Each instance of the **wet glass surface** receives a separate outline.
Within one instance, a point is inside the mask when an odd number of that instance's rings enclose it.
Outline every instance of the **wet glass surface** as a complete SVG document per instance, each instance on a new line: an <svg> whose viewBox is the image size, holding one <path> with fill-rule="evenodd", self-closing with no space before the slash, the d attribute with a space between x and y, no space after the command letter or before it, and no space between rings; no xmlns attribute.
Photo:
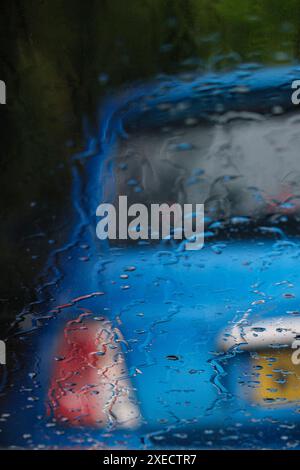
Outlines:
<svg viewBox="0 0 300 470"><path fill-rule="evenodd" d="M55 147L61 149L54 166L45 164L45 172L53 173L53 197L42 193L43 173L34 174L38 182L28 207L39 212L22 239L28 281L25 295L9 300L15 315L6 314L9 365L1 370L1 446L35 448L299 448L299 365L292 363L293 343L300 333L299 290L299 111L291 102L291 84L300 74L294 51L296 25L291 18L270 17L268 29L279 33L278 43L270 44L262 33L250 48L246 34L231 27L244 21L252 38L268 14L268 1L257 11L230 11L230 2L221 2L213 9L206 7L209 31L197 36L196 58L182 48L174 60L171 53L182 37L174 15L160 21L162 26L177 33L158 41L162 54L171 54L156 67L150 60L148 72L138 74L126 67L126 48L133 53L127 39L120 40L118 60L125 64L126 80L115 76L112 62L96 71L100 85L107 91L100 104L97 118L93 119L95 104L77 112L86 118L83 131L63 128ZM100 202L116 202L118 195L127 195L131 203L205 203L205 246L201 251L185 252L184 244L173 241L105 243L96 238L96 208ZM50 128L51 114L44 127L52 130L36 148L43 149L51 135L57 136L58 122ZM230 27L228 39L217 20L219 14ZM21 270L13 289L15 295L25 282ZM118 13L107 11L113 23ZM194 27L201 25L201 11ZM218 50L226 44L231 51ZM74 141L65 138L73 132ZM234 42L237 33L241 44ZM95 100L99 90L89 98Z"/></svg>

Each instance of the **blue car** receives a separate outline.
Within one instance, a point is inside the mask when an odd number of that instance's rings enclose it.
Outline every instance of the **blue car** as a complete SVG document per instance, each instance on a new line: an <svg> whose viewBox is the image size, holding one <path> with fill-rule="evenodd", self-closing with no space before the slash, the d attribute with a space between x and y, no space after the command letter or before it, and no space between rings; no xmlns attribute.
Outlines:
<svg viewBox="0 0 300 470"><path fill-rule="evenodd" d="M169 77L148 84L133 86L106 100L100 111L98 131L87 131L87 149L73 158L73 201L62 243L51 255L40 288L40 302L30 306L18 319L14 334L21 347L26 367L15 371L13 385L6 399L7 412L2 415L6 446L37 448L223 448L300 448L300 372L297 352L300 347L299 217L300 167L298 156L300 115L291 100L292 83L300 73L299 66L266 69L249 63L232 72L188 77ZM170 238L163 240L99 240L96 235L96 209L101 202L115 204L119 195L127 195L129 204L202 203L205 208L203 249L186 251L184 243Z"/></svg>

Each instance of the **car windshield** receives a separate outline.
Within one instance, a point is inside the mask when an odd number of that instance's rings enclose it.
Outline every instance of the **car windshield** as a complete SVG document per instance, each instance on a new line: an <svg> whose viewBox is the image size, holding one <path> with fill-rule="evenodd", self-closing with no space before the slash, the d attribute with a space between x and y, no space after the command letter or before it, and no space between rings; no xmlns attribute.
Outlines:
<svg viewBox="0 0 300 470"><path fill-rule="evenodd" d="M101 46L101 58L107 66L91 60L82 73L66 70L62 81L86 83L82 90L76 88L76 102L66 93L52 65L35 53L42 75L51 71L54 84L45 99L45 108L35 103L27 137L17 142L30 140L36 154L51 154L51 163L44 157L44 170L31 161L32 147L24 145L30 168L34 169L26 208L31 214L22 240L23 254L2 251L3 260L8 259L6 283L13 293L5 319L8 365L1 371L1 447L126 449L299 448L300 346L299 220L300 216L299 106L293 103L294 84L300 77L300 67L295 53L299 26L296 19L269 12L269 1L255 2L256 12L245 12L241 6L250 2L236 2L239 20L233 15L232 2L225 0L214 5L199 1L205 11L189 1L189 14L175 1L180 11L157 22L169 31L144 61L138 44L143 7L132 20L138 32L126 29L120 12L107 5L106 18L121 29L120 38L99 21L95 30L101 30L101 44L109 44L112 35L116 60L106 58L108 47ZM189 208L179 217L184 226L177 230L175 211L170 220L158 214L155 226L153 208L176 206ZM79 116L84 125L71 126L72 140L61 124ZM20 71L33 61L27 49L18 60ZM198 31L195 42L191 39L182 17ZM68 35L67 50L77 50L76 40ZM191 233L185 238L180 237L189 218ZM115 227L103 223L111 212ZM22 206L22 197L16 196L16 214ZM57 116L54 121L50 106L57 106ZM196 214L204 207L198 228ZM158 226L169 221L169 232ZM233 28L244 18L245 28ZM261 24L268 24L270 31L261 31ZM78 57L85 63L83 47ZM39 125L51 130L43 135ZM99 88L94 92L94 74ZM132 10L137 2L129 0ZM28 66L28 84L32 81ZM31 128L35 122L37 134Z"/></svg>

